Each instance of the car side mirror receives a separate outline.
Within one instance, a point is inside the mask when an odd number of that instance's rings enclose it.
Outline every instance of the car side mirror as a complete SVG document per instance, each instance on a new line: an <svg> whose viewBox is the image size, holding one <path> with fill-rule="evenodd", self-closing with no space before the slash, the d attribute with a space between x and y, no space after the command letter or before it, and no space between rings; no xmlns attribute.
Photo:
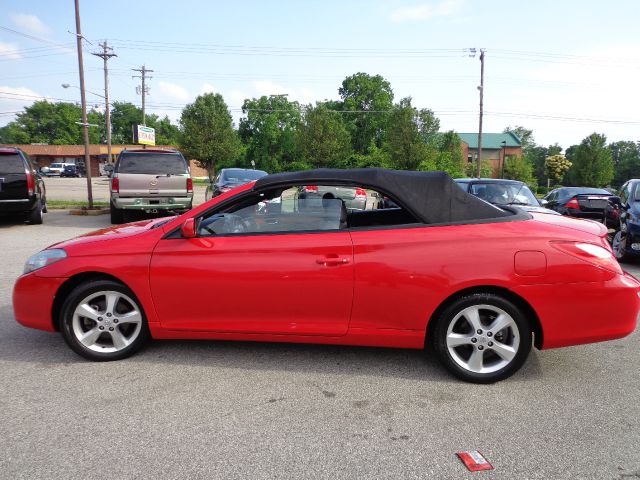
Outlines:
<svg viewBox="0 0 640 480"><path fill-rule="evenodd" d="M189 218L184 221L181 227L181 233L183 238L196 238L196 223L194 218Z"/></svg>
<svg viewBox="0 0 640 480"><path fill-rule="evenodd" d="M542 207L546 207L549 203L549 201L545 199L540 199L539 202Z"/></svg>

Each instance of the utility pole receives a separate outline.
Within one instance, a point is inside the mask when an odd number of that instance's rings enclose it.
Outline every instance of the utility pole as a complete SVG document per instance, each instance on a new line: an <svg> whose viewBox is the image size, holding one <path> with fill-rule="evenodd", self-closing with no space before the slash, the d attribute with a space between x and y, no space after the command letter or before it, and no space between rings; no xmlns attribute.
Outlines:
<svg viewBox="0 0 640 480"><path fill-rule="evenodd" d="M146 75L150 72L153 72L153 70L146 69L145 64L139 69L131 69L134 71L140 72L140 75L131 76L134 78L141 78L141 86L140 91L142 98L142 125L146 126L145 107L145 96L148 92L148 87L146 87L145 82L146 78L154 78Z"/></svg>
<svg viewBox="0 0 640 480"><path fill-rule="evenodd" d="M103 59L104 65L104 80L105 102L105 115L106 123L107 147L108 163L112 163L112 150L111 131L110 108L109 96L108 79L108 65L107 63L110 58L117 56L113 51L113 49L107 45L106 39L102 44L98 44L103 48L102 52L92 54Z"/></svg>
<svg viewBox="0 0 640 480"><path fill-rule="evenodd" d="M79 4L79 0L75 0L75 16L76 28L77 50L79 69L79 76L81 96L82 112L82 118L81 122L83 129L83 135L85 164L87 177L88 203L89 210L93 208L93 204L91 166L89 139L86 103L85 84L84 79L83 56L81 25L80 21Z"/></svg>
<svg viewBox="0 0 640 480"><path fill-rule="evenodd" d="M480 80L480 86L478 87L480 95L479 116L479 125L478 142L477 177L481 179L482 144L482 137L483 115L483 104L484 82L484 66L485 50L480 48L481 75Z"/></svg>

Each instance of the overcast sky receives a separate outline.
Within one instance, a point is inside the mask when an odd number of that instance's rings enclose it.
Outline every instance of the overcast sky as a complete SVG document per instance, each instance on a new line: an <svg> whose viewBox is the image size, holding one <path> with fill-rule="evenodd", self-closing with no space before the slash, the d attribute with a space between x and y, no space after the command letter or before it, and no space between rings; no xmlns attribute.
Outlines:
<svg viewBox="0 0 640 480"><path fill-rule="evenodd" d="M140 102L131 70L144 64L153 71L147 111L177 119L183 106L204 91L220 92L238 120L243 99L268 94L288 93L290 99L305 103L338 98L338 89L344 77L359 71L382 75L391 82L396 102L407 95L413 97L414 106L432 108L441 120L442 129L477 133L480 61L469 56L468 47L486 48L484 132L498 132L508 125L522 125L533 130L536 142L546 145L557 142L566 148L594 131L606 134L609 140L640 140L640 95L637 88L640 71L640 9L636 0L595 1L591 0L536 1L460 0L408 1L401 0L339 1L255 1L231 2L206 0L156 1L81 1L82 33L94 45L86 44L85 66L88 90L103 93L102 60L88 53L99 50L97 44L107 38L118 56L110 61L112 100ZM0 0L0 126L11 120L15 112L39 97L79 101L78 89L62 89L61 84L79 84L75 49L73 0ZM101 98L89 95L90 102L100 104Z"/></svg>

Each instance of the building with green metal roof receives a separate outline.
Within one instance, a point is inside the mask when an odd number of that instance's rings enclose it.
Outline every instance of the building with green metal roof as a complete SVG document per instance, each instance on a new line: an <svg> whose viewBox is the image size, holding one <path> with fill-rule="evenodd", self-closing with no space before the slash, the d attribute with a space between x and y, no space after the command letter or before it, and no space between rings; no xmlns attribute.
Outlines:
<svg viewBox="0 0 640 480"><path fill-rule="evenodd" d="M482 159L487 165L491 167L494 177L501 177L504 167L505 157L518 156L522 156L522 143L519 137L513 132L505 133L482 133ZM477 159L478 151L478 133L459 133L462 143L464 156L467 158L467 162L472 163Z"/></svg>

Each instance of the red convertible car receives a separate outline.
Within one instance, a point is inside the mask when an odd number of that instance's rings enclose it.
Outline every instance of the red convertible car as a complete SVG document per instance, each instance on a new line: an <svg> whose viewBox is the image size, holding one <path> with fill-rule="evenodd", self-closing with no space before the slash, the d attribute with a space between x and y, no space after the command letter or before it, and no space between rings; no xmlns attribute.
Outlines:
<svg viewBox="0 0 640 480"><path fill-rule="evenodd" d="M139 222L105 229L51 246L30 258L15 286L13 300L16 320L26 326L60 333L76 353L93 360L119 360L133 354L149 339L210 339L297 342L432 349L447 369L464 380L487 384L510 376L525 362L533 343L539 350L625 337L635 329L639 306L640 283L621 270L606 239L606 228L596 222L526 212L515 207L498 208L462 191L445 173L393 171L380 169L321 170L270 175L221 195L180 216ZM365 210L348 210L342 200L329 194L317 199L297 195L305 185L344 186L368 189L371 201ZM375 209L379 197L391 198L394 208Z"/></svg>

